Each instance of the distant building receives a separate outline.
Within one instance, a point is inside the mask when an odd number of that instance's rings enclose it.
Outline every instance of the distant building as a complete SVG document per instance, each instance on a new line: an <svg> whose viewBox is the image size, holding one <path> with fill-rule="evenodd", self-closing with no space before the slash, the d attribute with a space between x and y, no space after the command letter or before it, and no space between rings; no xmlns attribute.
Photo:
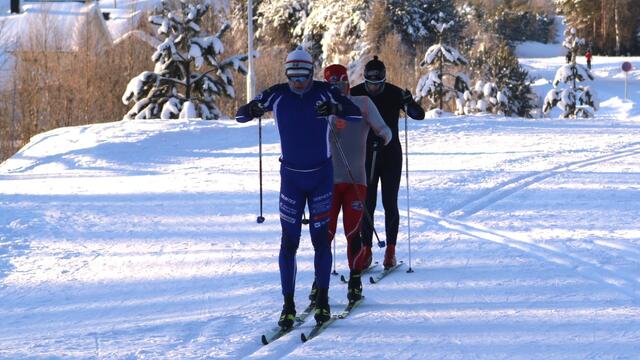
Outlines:
<svg viewBox="0 0 640 360"><path fill-rule="evenodd" d="M89 51L95 53L99 53L110 47L113 41L105 20L104 20L97 2L62 1L48 2L41 2L30 1L22 6L24 13L4 18L5 22L3 33L0 37L0 41L10 52L29 51L64 52Z"/></svg>

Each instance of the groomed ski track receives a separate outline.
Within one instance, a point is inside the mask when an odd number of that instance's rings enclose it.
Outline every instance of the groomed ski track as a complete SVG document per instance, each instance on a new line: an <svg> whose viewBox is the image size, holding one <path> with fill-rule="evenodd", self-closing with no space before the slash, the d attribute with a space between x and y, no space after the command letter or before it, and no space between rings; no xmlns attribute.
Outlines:
<svg viewBox="0 0 640 360"><path fill-rule="evenodd" d="M413 275L399 270L374 286L364 282L365 301L349 318L336 322L319 337L301 345L299 331L309 331L313 321L265 347L259 337L275 324L281 308L278 266L279 227L277 203L279 146L274 121L264 121L265 224L258 224L257 124L237 124L232 121L144 121L111 123L59 129L37 136L22 151L0 166L0 325L0 359L68 358L73 359L172 359L235 358L262 359L372 358L387 359L633 359L640 351L640 233L638 226L640 207L640 111L627 104L619 105L613 99L603 106L601 118L588 120L535 119L507 119L493 116L447 117L409 123ZM313 253L305 227L299 251L296 303L303 308L313 277ZM399 197L401 219L398 258L407 261L404 177ZM330 297L333 311L346 305L346 286L333 276ZM346 275L346 244L339 229L337 270ZM376 213L376 227L383 233L382 207ZM374 247L374 260L382 260L382 251Z"/></svg>

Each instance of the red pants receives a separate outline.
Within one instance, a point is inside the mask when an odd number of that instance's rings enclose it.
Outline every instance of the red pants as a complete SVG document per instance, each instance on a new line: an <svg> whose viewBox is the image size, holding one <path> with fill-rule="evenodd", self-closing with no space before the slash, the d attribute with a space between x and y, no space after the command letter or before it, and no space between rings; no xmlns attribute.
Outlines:
<svg viewBox="0 0 640 360"><path fill-rule="evenodd" d="M330 213L329 230L329 242L330 244L336 233L338 216L342 208L343 214L343 222L344 230L347 240L347 255L350 270L363 270L365 261L365 250L362 244L362 239L360 226L365 208L363 204L360 200L365 201L367 187L364 185L354 185L350 183L334 184L332 205Z"/></svg>

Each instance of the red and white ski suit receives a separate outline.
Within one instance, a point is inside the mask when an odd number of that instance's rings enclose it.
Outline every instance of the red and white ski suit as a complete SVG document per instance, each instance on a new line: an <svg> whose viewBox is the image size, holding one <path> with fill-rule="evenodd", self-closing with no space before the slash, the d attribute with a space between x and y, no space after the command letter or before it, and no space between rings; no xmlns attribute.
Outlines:
<svg viewBox="0 0 640 360"><path fill-rule="evenodd" d="M331 137L331 149L334 172L334 178L333 197L329 223L329 243L335 238L338 218L341 208L343 213L343 223L345 235L347 239L347 254L350 270L363 270L366 259L365 253L360 232L361 228L360 224L364 215L367 190L366 183L367 183L365 166L366 152L366 140L370 129L382 138L385 145L391 141L392 133L382 118L373 101L368 96L349 96L350 100L360 108L364 121L358 122L348 122L344 128L338 130L335 124L337 119L333 119L338 144L335 137Z"/></svg>

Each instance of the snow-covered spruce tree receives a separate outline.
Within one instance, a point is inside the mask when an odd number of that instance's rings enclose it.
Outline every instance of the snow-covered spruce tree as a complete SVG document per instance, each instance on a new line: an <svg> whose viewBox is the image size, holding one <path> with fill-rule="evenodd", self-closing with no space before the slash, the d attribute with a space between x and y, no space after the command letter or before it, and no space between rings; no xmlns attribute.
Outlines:
<svg viewBox="0 0 640 360"><path fill-rule="evenodd" d="M368 45L366 41L368 29L367 22L370 15L371 5L371 0L346 0L342 1L326 0L315 0L311 3L309 16L294 31L294 36L303 43L307 44L315 58L319 59L323 66L332 63L344 63L358 60L368 51Z"/></svg>
<svg viewBox="0 0 640 360"><path fill-rule="evenodd" d="M298 45L302 39L300 35L303 31L299 28L304 26L304 23L311 11L311 6L312 0L262 0L257 4L255 13L256 23L256 37L260 40L267 44L285 44L291 46Z"/></svg>
<svg viewBox="0 0 640 360"><path fill-rule="evenodd" d="M464 95L464 105L465 113L478 112L490 112L510 116L530 117L533 106L534 95L531 89L528 73L519 63L517 58L506 41L486 38L478 41L477 50L472 52L470 59L470 66L474 78L479 79L474 87Z"/></svg>
<svg viewBox="0 0 640 360"><path fill-rule="evenodd" d="M462 103L463 114L482 113L492 113L506 115L509 109L509 104L507 96L507 91L504 89L499 89L496 83L480 79L476 81L475 85L464 93Z"/></svg>
<svg viewBox="0 0 640 360"><path fill-rule="evenodd" d="M593 117L595 112L599 107L599 103L593 89L589 86L578 85L578 83L594 79L593 75L585 66L576 63L576 57L579 47L584 44L584 40L577 37L575 29L571 28L565 34L565 39L562 45L571 52L571 62L559 68L556 73L553 83L554 88L549 91L545 97L543 105L543 113L548 114L553 107L557 106L562 109L564 118L575 117ZM565 88L558 88L560 83L566 84Z"/></svg>
<svg viewBox="0 0 640 360"><path fill-rule="evenodd" d="M420 44L431 44L442 41L439 38L440 34L433 29L432 22L447 23L451 23L446 33L443 41L450 43L459 43L461 39L463 30L465 23L452 0L387 0L385 3L385 12L390 23L390 28L399 34L405 44L412 48Z"/></svg>
<svg viewBox="0 0 640 360"><path fill-rule="evenodd" d="M291 46L303 43L320 65L336 62L349 62L359 59L366 49L367 21L370 14L370 0L346 0L342 1L326 0L263 0L257 7L257 34L260 42L270 47L274 44Z"/></svg>
<svg viewBox="0 0 640 360"><path fill-rule="evenodd" d="M225 51L221 39L230 26L227 22L214 36L202 32L201 25L202 16L209 10L209 5L203 4L194 5L181 0L179 10L171 10L163 0L161 14L149 16L149 23L158 26L157 33L165 39L158 47L151 59L156 63L153 71L145 71L130 81L122 98L123 103L136 102L124 119L139 119L160 118L164 119L187 118L217 119L222 115L216 103L221 96L233 98L235 94L231 69L246 75L247 71L243 62L247 60L247 55L235 55L221 61L217 58Z"/></svg>
<svg viewBox="0 0 640 360"><path fill-rule="evenodd" d="M445 72L445 66L451 66L467 65L468 61L461 55L457 49L442 43L444 31L453 26L453 22L449 22L445 23L432 21L432 25L438 35L438 42L427 49L423 59L420 63L420 67L427 67L428 73L420 78L416 87L416 97L420 99L427 96L431 103L430 108L438 107L442 111L445 102L455 98L456 100L457 113L463 113L462 102L462 97L465 91L469 90L469 79L464 73L453 73ZM448 86L445 82L445 78L449 78L453 79L453 86Z"/></svg>

